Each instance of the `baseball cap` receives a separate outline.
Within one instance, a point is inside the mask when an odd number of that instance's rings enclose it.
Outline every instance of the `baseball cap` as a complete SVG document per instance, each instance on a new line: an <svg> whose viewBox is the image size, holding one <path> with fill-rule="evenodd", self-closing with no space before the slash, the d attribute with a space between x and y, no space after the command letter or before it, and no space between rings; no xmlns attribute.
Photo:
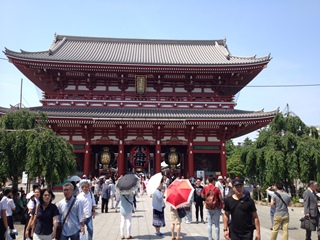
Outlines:
<svg viewBox="0 0 320 240"><path fill-rule="evenodd" d="M221 175L220 177L219 175L218 180L222 179L223 181L223 177Z"/></svg>
<svg viewBox="0 0 320 240"><path fill-rule="evenodd" d="M234 186L239 185L244 185L244 184L243 180L239 179L235 179L232 181L232 185Z"/></svg>
<svg viewBox="0 0 320 240"><path fill-rule="evenodd" d="M83 175L82 178L86 178L86 175Z"/></svg>

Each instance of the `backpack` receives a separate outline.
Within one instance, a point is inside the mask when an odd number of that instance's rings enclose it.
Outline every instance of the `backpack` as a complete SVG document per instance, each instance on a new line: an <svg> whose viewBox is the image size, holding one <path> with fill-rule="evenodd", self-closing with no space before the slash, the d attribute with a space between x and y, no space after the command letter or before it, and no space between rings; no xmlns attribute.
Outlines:
<svg viewBox="0 0 320 240"><path fill-rule="evenodd" d="M205 199L205 203L206 209L210 210L214 210L217 209L218 198L217 200L215 192L216 187L215 186L212 190L212 188L208 188L208 192L206 194Z"/></svg>

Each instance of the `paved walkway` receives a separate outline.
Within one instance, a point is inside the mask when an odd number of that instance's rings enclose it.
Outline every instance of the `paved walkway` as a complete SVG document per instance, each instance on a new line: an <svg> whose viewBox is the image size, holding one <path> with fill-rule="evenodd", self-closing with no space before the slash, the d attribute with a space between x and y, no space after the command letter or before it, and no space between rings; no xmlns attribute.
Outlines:
<svg viewBox="0 0 320 240"><path fill-rule="evenodd" d="M133 214L132 223L132 236L136 239L171 239L169 207L165 208L165 215L166 227L161 228L161 232L165 234L162 238L155 235L155 230L152 224L152 209L151 198L145 195L142 196L137 198L137 211ZM109 213L100 213L100 206L97 210L97 215L94 220L94 240L116 240L120 239L120 213L115 213L113 209L109 209ZM207 239L207 224L197 223L186 224L184 221L182 224L181 235L183 240L203 240ZM290 218L290 223L289 232L290 240L303 240L305 235L304 231L299 228L299 219L302 215L303 208L290 208ZM270 239L271 230L270 229L270 224L269 207L265 206L257 205L258 213L261 223L261 230L262 240ZM15 226L19 233L17 239L21 240L23 233L23 226L20 224L16 224ZM223 231L222 217L220 223L220 239L224 239L223 235ZM63 198L62 192L56 192L56 202ZM315 231L313 234L313 239L317 239ZM277 238L281 240L281 231ZM214 227L213 229L213 238L215 239Z"/></svg>

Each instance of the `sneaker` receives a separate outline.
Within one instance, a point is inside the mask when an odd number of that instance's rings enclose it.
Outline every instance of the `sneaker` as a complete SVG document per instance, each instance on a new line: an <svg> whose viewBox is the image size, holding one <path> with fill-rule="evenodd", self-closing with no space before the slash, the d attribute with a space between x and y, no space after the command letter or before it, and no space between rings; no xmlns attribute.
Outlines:
<svg viewBox="0 0 320 240"><path fill-rule="evenodd" d="M186 224L190 224L191 222L187 220L186 223Z"/></svg>
<svg viewBox="0 0 320 240"><path fill-rule="evenodd" d="M159 232L160 233L155 233L156 235L161 237L162 235L163 237L163 233Z"/></svg>
<svg viewBox="0 0 320 240"><path fill-rule="evenodd" d="M197 219L195 223L198 224L199 222Z"/></svg>

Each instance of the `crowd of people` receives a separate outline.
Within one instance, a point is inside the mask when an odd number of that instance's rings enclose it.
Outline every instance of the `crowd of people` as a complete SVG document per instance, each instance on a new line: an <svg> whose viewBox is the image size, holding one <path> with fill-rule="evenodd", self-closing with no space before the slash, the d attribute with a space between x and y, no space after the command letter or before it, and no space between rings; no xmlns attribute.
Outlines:
<svg viewBox="0 0 320 240"><path fill-rule="evenodd" d="M133 239L131 228L132 216L136 209L136 194L143 195L148 194L146 190L150 177L140 176L139 188L129 194L121 194L115 189L116 180L111 178L95 178L90 180L84 175L82 181L63 184L64 198L56 204L51 203L56 198L51 189L35 185L30 193L26 194L22 191L17 202L13 201L13 194L11 189L5 189L0 204L0 240L4 239L4 233L8 232L13 240L15 238L13 213L18 205L22 215L27 209L27 219L25 224L24 239L46 240L55 238L58 233L58 228L62 225L61 240L70 240L80 239L81 234L87 234L89 240L93 239L93 221L100 201L100 213L109 213L109 206L117 213L120 206L120 233L121 239ZM178 209L170 206L170 226L172 240L181 240L181 222L190 223L195 216L194 224L202 223L207 225L207 232L208 240L215 239L220 240L220 216L223 220L223 234L226 239L238 240L261 239L259 218L255 204L248 191L244 190L244 181L238 178L231 180L227 178L208 176L205 183L202 178L189 179L194 189L192 200L184 206L185 214L181 217ZM284 183L276 182L274 186L267 188L267 193L270 197L271 240L276 240L279 230L282 229L282 240L289 239L288 233L289 217L288 207L291 203L291 199L284 189ZM155 229L155 235L159 237L164 236L160 229L166 225L165 218L166 197L165 190L176 178L164 176L152 196L153 220L152 224ZM303 195L305 216L316 219L318 239L320 239L320 215L318 204L320 197L316 194L318 187L317 181L310 181L307 189ZM306 239L311 240L311 231L306 229ZM195 210L193 214L193 204ZM214 225L214 235L212 231Z"/></svg>

